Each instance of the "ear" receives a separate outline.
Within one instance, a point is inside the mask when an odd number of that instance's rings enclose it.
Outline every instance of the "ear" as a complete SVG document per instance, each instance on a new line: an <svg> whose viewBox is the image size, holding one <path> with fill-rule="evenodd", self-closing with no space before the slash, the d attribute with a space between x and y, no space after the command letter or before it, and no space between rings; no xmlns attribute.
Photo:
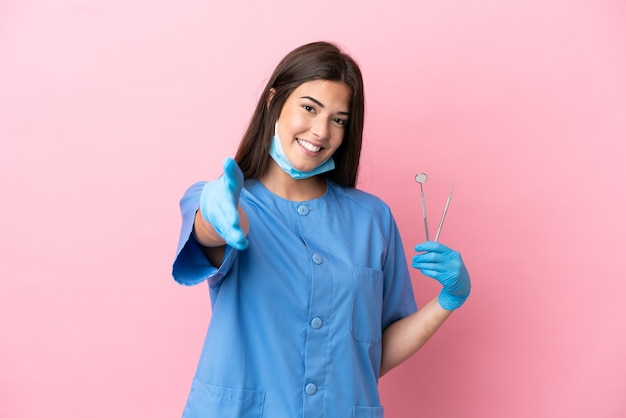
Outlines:
<svg viewBox="0 0 626 418"><path fill-rule="evenodd" d="M276 91L274 88L270 88L268 96L266 99L266 105L268 109L270 105L270 103Z"/></svg>

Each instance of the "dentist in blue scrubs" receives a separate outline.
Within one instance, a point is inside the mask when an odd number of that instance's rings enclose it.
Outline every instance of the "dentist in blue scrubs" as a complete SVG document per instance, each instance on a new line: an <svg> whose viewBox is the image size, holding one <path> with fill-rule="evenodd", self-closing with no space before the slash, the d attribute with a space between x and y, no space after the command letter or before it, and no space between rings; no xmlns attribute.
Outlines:
<svg viewBox="0 0 626 418"><path fill-rule="evenodd" d="M467 298L470 291L470 277L459 253L439 243L425 242L417 245L410 265L443 284L440 293L418 311L399 232L389 207L377 197L356 189L364 118L364 96L361 72L354 60L332 43L316 42L294 49L278 64L260 98L234 159L224 159L223 174L217 179L192 185L181 198L182 228L173 268L174 279L185 286L208 282L212 314L201 356L183 413L184 418L235 418L384 417L378 390L379 378L415 353Z"/></svg>

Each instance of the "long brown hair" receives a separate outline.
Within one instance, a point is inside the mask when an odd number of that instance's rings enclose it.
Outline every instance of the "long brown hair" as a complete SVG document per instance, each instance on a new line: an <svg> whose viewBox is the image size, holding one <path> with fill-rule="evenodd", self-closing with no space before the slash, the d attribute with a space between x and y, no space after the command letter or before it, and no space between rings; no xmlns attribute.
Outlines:
<svg viewBox="0 0 626 418"><path fill-rule="evenodd" d="M315 42L298 47L283 58L274 71L258 102L247 129L239 145L235 159L242 170L245 178L260 178L266 171L270 163L269 149L274 132L274 125L278 118L285 102L291 93L302 83L315 80L326 80L344 83L351 89L352 93L349 112L350 117L341 146L334 152L335 169L322 174L339 185L346 187L354 187L357 179L361 148L364 119L364 98L362 74L358 65L349 55L341 51L336 45L326 42Z"/></svg>

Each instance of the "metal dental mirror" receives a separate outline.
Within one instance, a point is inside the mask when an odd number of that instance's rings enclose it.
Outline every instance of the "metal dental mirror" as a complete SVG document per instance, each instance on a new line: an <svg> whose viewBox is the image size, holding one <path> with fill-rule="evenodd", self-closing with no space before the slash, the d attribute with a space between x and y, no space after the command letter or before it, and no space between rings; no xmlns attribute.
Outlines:
<svg viewBox="0 0 626 418"><path fill-rule="evenodd" d="M426 241L430 241L429 234L427 216L426 207L425 194L424 196L423 183L427 182L428 176L424 173L418 173L415 177L415 181L420 184L421 196L422 207L425 232Z"/></svg>
<svg viewBox="0 0 626 418"><path fill-rule="evenodd" d="M420 173L415 176L415 181L420 184L421 197L423 214L424 223L426 240L428 241L430 240L428 228L428 223L427 218L425 197L423 187L423 183L427 182L428 176L424 173ZM452 194L454 190L455 182L453 182L452 187L447 199L440 223L439 224L434 241L438 242L441 231L451 200Z"/></svg>

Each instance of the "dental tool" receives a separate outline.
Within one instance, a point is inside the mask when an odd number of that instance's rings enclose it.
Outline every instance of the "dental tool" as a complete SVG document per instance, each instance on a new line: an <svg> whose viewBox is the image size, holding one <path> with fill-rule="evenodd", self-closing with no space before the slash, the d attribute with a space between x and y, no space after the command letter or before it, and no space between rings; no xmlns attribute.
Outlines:
<svg viewBox="0 0 626 418"><path fill-rule="evenodd" d="M415 181L420 184L421 196L422 207L424 224L425 231L426 241L430 241L429 234L427 216L426 207L425 194L424 196L423 183L427 182L428 176L424 173L418 173L415 177Z"/></svg>
<svg viewBox="0 0 626 418"><path fill-rule="evenodd" d="M430 241L426 209L426 205L425 196L423 188L423 183L427 182L428 176L424 173L418 173L415 177L415 181L420 184L421 199L424 223L426 241ZM442 228L451 200L455 185L456 181L454 181L450 192L447 199L440 223L439 224L434 241L434 242L438 242L438 241Z"/></svg>
<svg viewBox="0 0 626 418"><path fill-rule="evenodd" d="M442 216L435 238L435 242L439 242L438 241L440 234L445 218L446 214L448 210L454 188L456 181L454 181L452 185L452 187L447 199L446 203Z"/></svg>

